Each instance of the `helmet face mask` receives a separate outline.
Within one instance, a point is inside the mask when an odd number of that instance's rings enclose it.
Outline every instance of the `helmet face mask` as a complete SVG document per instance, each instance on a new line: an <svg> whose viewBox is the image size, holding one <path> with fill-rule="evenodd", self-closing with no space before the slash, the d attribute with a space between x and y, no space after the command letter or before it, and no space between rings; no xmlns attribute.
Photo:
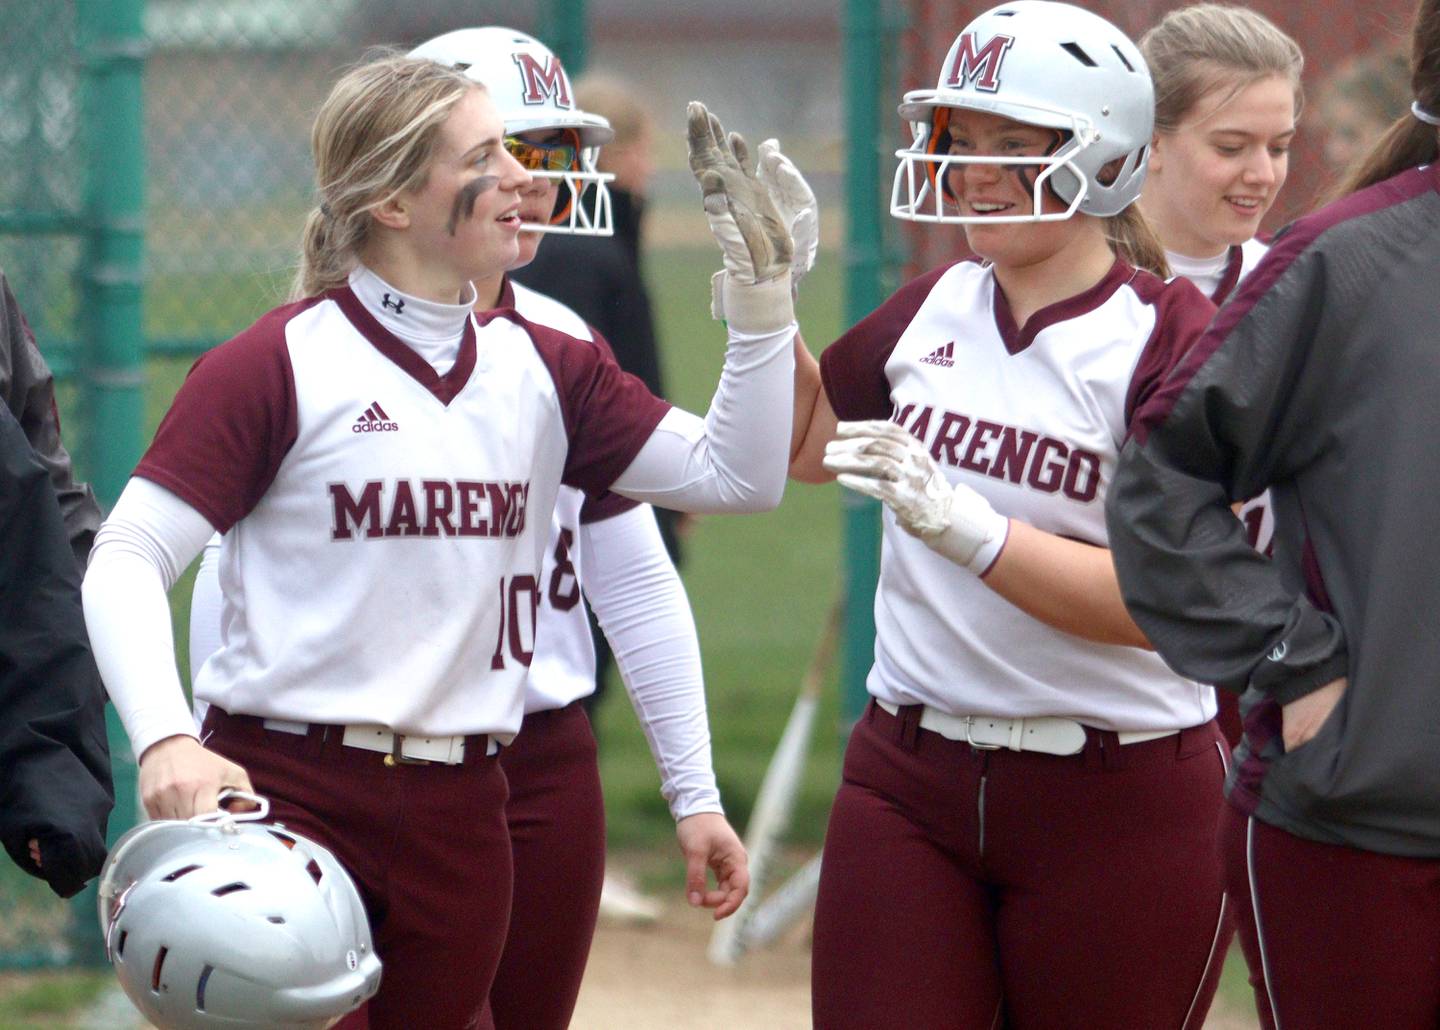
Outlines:
<svg viewBox="0 0 1440 1030"><path fill-rule="evenodd" d="M978 16L956 39L945 60L937 88L907 92L899 112L910 121L915 138L910 147L895 151L900 163L892 186L891 215L905 220L949 224L982 224L1062 221L1078 213L1103 217L1117 214L1140 196L1153 128L1153 86L1140 52L1120 31L1100 17L1072 5L1041 0L1014 0ZM946 128L955 110L981 112L1059 133L1062 141L1051 153L1034 156L949 154ZM1016 170L1031 197L1031 211L1016 215L964 214L945 186L948 175L972 163ZM1063 211L1044 211L1047 190L1065 206ZM1032 182L1020 171L1029 165L1039 169Z"/></svg>
<svg viewBox="0 0 1440 1030"><path fill-rule="evenodd" d="M608 120L576 108L569 79L557 56L535 38L503 26L455 30L432 39L409 52L412 57L425 58L462 70L466 76L484 86L503 118L509 150L512 139L525 146L523 137L559 129L573 131L579 142L574 163L566 169L531 169L531 176L556 182L560 194L550 222L523 222L521 231L600 236L613 235L612 205L607 184L615 177L596 168L600 146L614 138Z"/></svg>

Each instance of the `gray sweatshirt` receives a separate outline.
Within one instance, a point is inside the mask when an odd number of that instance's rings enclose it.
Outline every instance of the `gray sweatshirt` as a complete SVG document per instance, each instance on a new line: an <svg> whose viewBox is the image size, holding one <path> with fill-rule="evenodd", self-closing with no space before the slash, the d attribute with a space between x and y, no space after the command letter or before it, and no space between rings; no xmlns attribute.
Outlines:
<svg viewBox="0 0 1440 1030"><path fill-rule="evenodd" d="M1440 342L1440 165L1411 170L1331 205L1289 227L1134 422L1106 504L1109 538L1126 603L1160 654L1181 674L1239 693L1247 730L1226 787L1231 803L1297 836L1405 856L1440 857ZM1314 739L1287 755L1280 736L1280 707L1343 675L1349 688ZM1270 487L1275 501L1276 543L1273 562L1253 551L1229 505Z"/></svg>

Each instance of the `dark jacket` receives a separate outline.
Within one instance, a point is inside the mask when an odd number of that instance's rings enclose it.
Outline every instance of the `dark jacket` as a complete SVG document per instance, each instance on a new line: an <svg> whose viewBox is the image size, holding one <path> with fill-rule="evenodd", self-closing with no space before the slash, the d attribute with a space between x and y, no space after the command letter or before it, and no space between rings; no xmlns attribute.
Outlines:
<svg viewBox="0 0 1440 1030"><path fill-rule="evenodd" d="M1161 655L1180 673L1242 694L1245 734L1227 788L1232 804L1298 836L1398 855L1440 857L1440 456L1436 443L1436 399L1440 397L1440 166L1411 170L1323 209L1288 228L1163 387L1140 412L1116 472L1107 507L1109 538L1126 603ZM1280 736L1280 706L1346 675L1349 689L1314 739L1287 755ZM1228 505L1270 487L1277 530L1273 562L1253 552Z"/></svg>
<svg viewBox="0 0 1440 1030"><path fill-rule="evenodd" d="M102 688L91 655L81 609L80 576L46 467L34 454L21 428L8 411L0 408L0 842L24 871L45 879L60 896L71 896L100 871L105 855L105 830L113 799ZM38 870L27 852L29 839L39 840L42 864Z"/></svg>
<svg viewBox="0 0 1440 1030"><path fill-rule="evenodd" d="M101 520L101 512L89 486L75 481L69 455L61 442L59 417L55 402L53 376L37 348L35 340L4 275L0 271L0 391L4 404L19 423L27 439L46 469L56 493L74 555L83 568Z"/></svg>

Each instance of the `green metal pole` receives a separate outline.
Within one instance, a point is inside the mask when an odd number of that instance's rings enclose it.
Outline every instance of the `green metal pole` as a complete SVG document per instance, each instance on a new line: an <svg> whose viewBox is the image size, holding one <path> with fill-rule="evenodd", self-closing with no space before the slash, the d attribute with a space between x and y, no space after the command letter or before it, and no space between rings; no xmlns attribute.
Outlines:
<svg viewBox="0 0 1440 1030"><path fill-rule="evenodd" d="M588 0L543 0L537 36L558 55L568 74L573 79L585 71L589 59Z"/></svg>
<svg viewBox="0 0 1440 1030"><path fill-rule="evenodd" d="M884 39L879 0L846 0L843 23L844 93L849 153L859 156L846 164L847 232L844 263L844 324L855 324L884 300L884 209L881 204L882 131L879 111L884 89ZM842 492L842 537L846 555L845 584L846 607L841 670L841 712L847 726L859 717L867 700L865 680L872 663L875 632L873 611L880 552L879 503L847 490Z"/></svg>
<svg viewBox="0 0 1440 1030"><path fill-rule="evenodd" d="M83 393L87 425L84 441L87 473L104 508L114 503L139 458L143 444L144 349L142 315L145 174L143 116L143 76L146 45L142 22L144 0L76 0L78 45L83 78L82 103L87 174L84 253L80 276ZM117 801L110 822L110 843L134 823L137 806L137 773L127 738L112 707L107 715ZM76 962L104 962L92 887L77 899L71 939Z"/></svg>

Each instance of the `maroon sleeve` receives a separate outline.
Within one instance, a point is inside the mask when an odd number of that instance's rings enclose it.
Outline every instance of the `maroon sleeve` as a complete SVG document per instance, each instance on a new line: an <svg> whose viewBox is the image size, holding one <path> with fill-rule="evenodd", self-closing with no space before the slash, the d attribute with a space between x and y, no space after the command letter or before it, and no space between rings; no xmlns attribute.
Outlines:
<svg viewBox="0 0 1440 1030"><path fill-rule="evenodd" d="M1125 419L1127 427L1131 426L1136 414L1160 387L1196 341L1202 336L1215 314L1216 306L1188 280L1179 276L1167 282L1149 273L1141 271L1136 273L1130 284L1141 300L1157 308L1155 325L1133 372L1126 396Z"/></svg>
<svg viewBox="0 0 1440 1030"><path fill-rule="evenodd" d="M619 515L640 505L637 501L608 491L597 497L588 495L582 505L580 519L582 524L598 522ZM607 360L617 363L610 345L598 329L587 323L593 342Z"/></svg>
<svg viewBox="0 0 1440 1030"><path fill-rule="evenodd" d="M169 490L200 512L218 531L225 532L251 510L267 490L298 432L294 377L285 342L285 325L299 312L324 298L312 298L274 310L240 335L211 350L195 362L134 473Z"/></svg>
<svg viewBox="0 0 1440 1030"><path fill-rule="evenodd" d="M823 351L820 360L822 382L833 411L843 421L889 418L892 413L890 386L883 370L898 340L940 278L953 264L938 268L908 283Z"/></svg>
<svg viewBox="0 0 1440 1030"><path fill-rule="evenodd" d="M562 481L599 499L632 462L671 406L651 393L639 378L623 371L612 358L607 357L608 347L602 348L511 314L530 334L538 352L556 384L570 445Z"/></svg>

